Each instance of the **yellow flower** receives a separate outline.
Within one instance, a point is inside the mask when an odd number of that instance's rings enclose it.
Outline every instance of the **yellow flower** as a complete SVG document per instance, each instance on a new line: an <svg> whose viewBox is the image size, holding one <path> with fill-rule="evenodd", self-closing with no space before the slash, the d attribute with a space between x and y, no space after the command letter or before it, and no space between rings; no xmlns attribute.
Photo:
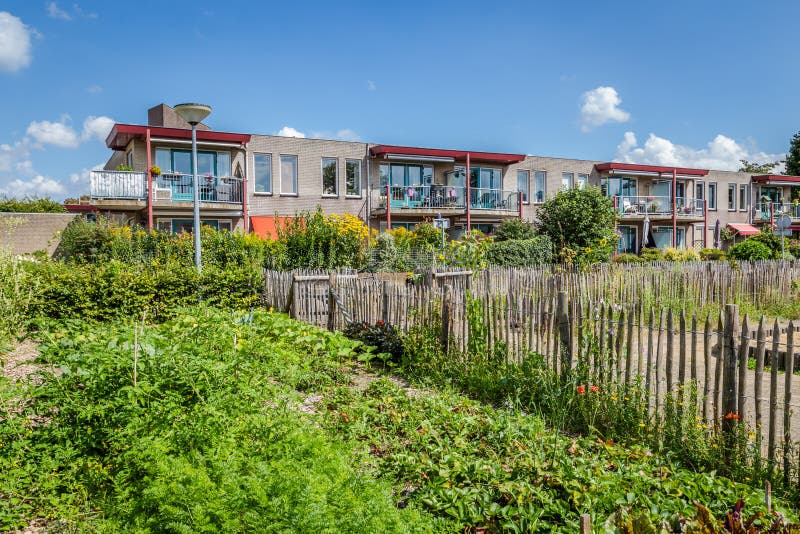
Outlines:
<svg viewBox="0 0 800 534"><path fill-rule="evenodd" d="M591 253L592 249L589 247L586 247L584 250L586 254Z"/></svg>
<svg viewBox="0 0 800 534"><path fill-rule="evenodd" d="M439 254L438 257L439 261L444 260L444 256L443 254Z"/></svg>

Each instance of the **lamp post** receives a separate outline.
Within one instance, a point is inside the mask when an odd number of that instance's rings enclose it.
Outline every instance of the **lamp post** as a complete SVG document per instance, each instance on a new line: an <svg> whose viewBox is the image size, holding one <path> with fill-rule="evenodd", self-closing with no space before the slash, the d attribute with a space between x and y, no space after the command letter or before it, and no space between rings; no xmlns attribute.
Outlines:
<svg viewBox="0 0 800 534"><path fill-rule="evenodd" d="M199 274L201 271L201 246L200 223L199 198L199 190L197 166L197 152L196 129L198 123L199 123L211 113L211 107L205 104L191 103L185 103L174 106L174 111L192 126L192 158L193 188L193 202L194 214L193 227L195 255L195 264Z"/></svg>

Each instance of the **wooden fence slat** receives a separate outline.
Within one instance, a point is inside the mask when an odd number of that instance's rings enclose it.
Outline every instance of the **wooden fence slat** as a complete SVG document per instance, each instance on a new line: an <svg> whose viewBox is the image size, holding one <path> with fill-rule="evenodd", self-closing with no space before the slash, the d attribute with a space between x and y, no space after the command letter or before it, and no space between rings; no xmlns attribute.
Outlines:
<svg viewBox="0 0 800 534"><path fill-rule="evenodd" d="M794 334L794 322L790 321L787 328L787 343L785 356L784 373L785 377L784 396L784 425L783 430L784 436L783 465L784 483L788 488L790 476L791 438L791 415L792 385L794 362L794 348L793 344Z"/></svg>
<svg viewBox="0 0 800 534"><path fill-rule="evenodd" d="M775 319L773 327L773 337L772 348L770 358L770 377L769 424L768 447L768 458L770 465L770 470L774 469L776 458L778 397L777 399L778 382L779 348L780 338L780 327L777 319Z"/></svg>

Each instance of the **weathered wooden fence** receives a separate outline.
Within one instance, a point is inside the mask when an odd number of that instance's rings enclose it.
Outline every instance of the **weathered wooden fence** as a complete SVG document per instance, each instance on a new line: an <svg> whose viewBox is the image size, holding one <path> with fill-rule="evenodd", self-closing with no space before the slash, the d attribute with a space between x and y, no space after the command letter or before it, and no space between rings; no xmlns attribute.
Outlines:
<svg viewBox="0 0 800 534"><path fill-rule="evenodd" d="M337 330L354 321L372 324L381 320L406 331L415 324L440 327L442 346L464 352L471 342L506 355L511 362L533 352L542 354L550 367L561 374L582 366L601 383L640 384L649 395L650 409L662 414L668 393L687 403L696 398L697 409L706 424L727 425L733 417L742 419L760 438L764 455L773 465L782 463L786 478L791 475L790 460L800 452L800 418L794 417L793 390L800 387L800 378L792 372L798 365L795 342L800 343L794 323L742 317L736 304L721 305L714 311L697 312L712 303L745 301L754 306L772 303L762 293L782 292L784 299L796 292L793 281L800 278L800 268L792 262L730 266L726 264L652 267L604 267L588 274L552 269L428 272L410 285L401 277L327 273L267 273L264 296L268 304L302 321ZM697 397L687 393L696 387Z"/></svg>

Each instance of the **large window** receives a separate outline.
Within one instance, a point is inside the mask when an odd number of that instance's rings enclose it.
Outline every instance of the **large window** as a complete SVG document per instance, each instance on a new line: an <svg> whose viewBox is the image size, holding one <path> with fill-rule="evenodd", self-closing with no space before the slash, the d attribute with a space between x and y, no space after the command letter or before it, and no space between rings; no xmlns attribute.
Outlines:
<svg viewBox="0 0 800 534"><path fill-rule="evenodd" d="M323 196L338 196L338 160L335 158L322 158L322 190Z"/></svg>
<svg viewBox="0 0 800 534"><path fill-rule="evenodd" d="M518 191L522 192L522 199L523 203L529 203L529 194L530 176L530 172L526 170L517 170L517 185Z"/></svg>
<svg viewBox="0 0 800 534"><path fill-rule="evenodd" d="M361 160L354 160L348 159L346 162L346 196L361 196Z"/></svg>
<svg viewBox="0 0 800 534"><path fill-rule="evenodd" d="M546 193L546 179L547 173L544 171L536 171L534 177L534 188L533 199L534 203L543 203L545 199Z"/></svg>
<svg viewBox="0 0 800 534"><path fill-rule="evenodd" d="M627 197L637 197L637 182L634 178L624 177L611 177L601 180L601 189L607 197L612 198L616 196ZM627 198L627 202L636 202L636 199Z"/></svg>
<svg viewBox="0 0 800 534"><path fill-rule="evenodd" d="M618 253L637 253L637 228L633 226L629 226L619 225L618 229L620 236L618 244Z"/></svg>
<svg viewBox="0 0 800 534"><path fill-rule="evenodd" d="M271 154L254 154L254 189L255 193L272 194L272 175Z"/></svg>
<svg viewBox="0 0 800 534"><path fill-rule="evenodd" d="M702 180L695 183L695 199L702 202L705 198L705 184Z"/></svg>
<svg viewBox="0 0 800 534"><path fill-rule="evenodd" d="M673 246L672 241L672 226L654 226L651 230L654 242L656 248L663 249L671 248ZM676 236L676 248L685 248L685 228L678 226Z"/></svg>
<svg viewBox="0 0 800 534"><path fill-rule="evenodd" d="M161 169L163 173L192 175L192 154L190 150L169 149L157 148L155 152L155 164ZM198 175L205 176L229 177L231 173L231 161L229 152L220 152L198 151Z"/></svg>
<svg viewBox="0 0 800 534"><path fill-rule="evenodd" d="M737 185L734 183L728 183L728 211L736 211L736 199Z"/></svg>
<svg viewBox="0 0 800 534"><path fill-rule="evenodd" d="M471 167L470 172L470 187L480 189L490 189L497 190L502 189L502 172L500 169L484 168Z"/></svg>
<svg viewBox="0 0 800 534"><path fill-rule="evenodd" d="M717 210L717 183L713 182L708 182L708 210Z"/></svg>
<svg viewBox="0 0 800 534"><path fill-rule="evenodd" d="M577 180L576 187L579 189L584 189L588 186L589 180L589 175L587 174L578 174L577 176Z"/></svg>
<svg viewBox="0 0 800 534"><path fill-rule="evenodd" d="M574 173L567 173L562 173L562 178L561 189L564 190L572 189L574 184Z"/></svg>
<svg viewBox="0 0 800 534"><path fill-rule="evenodd" d="M739 211L746 211L748 204L747 199L747 195L748 185L740 184L739 187Z"/></svg>
<svg viewBox="0 0 800 534"><path fill-rule="evenodd" d="M297 156L293 155L280 155L280 180L281 186L280 193L283 195L297 195L297 183L298 167Z"/></svg>

